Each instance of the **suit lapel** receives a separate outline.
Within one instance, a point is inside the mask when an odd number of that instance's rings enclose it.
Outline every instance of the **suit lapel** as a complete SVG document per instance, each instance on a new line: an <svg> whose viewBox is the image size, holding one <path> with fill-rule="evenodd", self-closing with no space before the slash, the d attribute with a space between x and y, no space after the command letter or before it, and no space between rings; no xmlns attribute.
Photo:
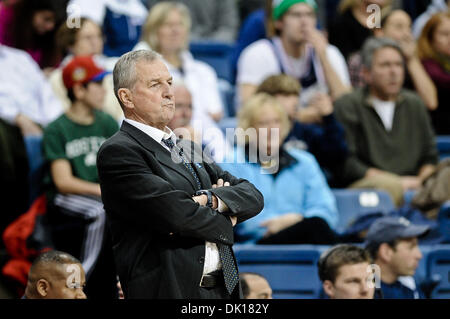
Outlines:
<svg viewBox="0 0 450 319"><path fill-rule="evenodd" d="M173 160L170 153L161 145L148 135L137 128L130 124L125 121L124 120L121 127L121 131L122 131L129 135L139 144L144 148L150 152L154 154L155 158L163 165L170 169L174 170L188 180L192 186L195 191L196 189L196 184L194 178L190 172L186 169L176 153L174 157L179 159L178 164Z"/></svg>

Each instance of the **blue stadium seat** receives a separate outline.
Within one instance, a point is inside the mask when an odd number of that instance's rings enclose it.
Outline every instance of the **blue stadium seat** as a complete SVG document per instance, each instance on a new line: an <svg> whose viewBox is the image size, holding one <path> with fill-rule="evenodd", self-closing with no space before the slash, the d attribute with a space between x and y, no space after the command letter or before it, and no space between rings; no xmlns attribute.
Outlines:
<svg viewBox="0 0 450 319"><path fill-rule="evenodd" d="M219 92L222 100L223 106L224 104L225 117L234 117L236 113L235 104L235 86L228 82L228 81L221 79L219 79L218 84L219 88Z"/></svg>
<svg viewBox="0 0 450 319"><path fill-rule="evenodd" d="M320 256L321 252L327 248L326 246L300 245L255 246L251 245L235 245L234 250L238 263L240 272L254 272L263 275L268 281L273 291L274 298L283 299L310 299L319 298L321 285L317 270L317 262Z"/></svg>
<svg viewBox="0 0 450 319"><path fill-rule="evenodd" d="M446 243L450 243L450 201L447 201L442 205L438 215L439 229L444 238L444 242Z"/></svg>
<svg viewBox="0 0 450 319"><path fill-rule="evenodd" d="M439 245L438 248L428 254L427 259L427 278L430 279L439 277L440 281L438 285L433 291L430 298L437 299L450 299L450 245Z"/></svg>
<svg viewBox="0 0 450 319"><path fill-rule="evenodd" d="M232 56L234 49L234 45L229 44L225 43L215 42L191 42L190 45L190 51L193 55L195 59L202 61L208 64L214 68L219 78L227 80L229 83L233 84L235 83L235 79L232 61Z"/></svg>
<svg viewBox="0 0 450 319"><path fill-rule="evenodd" d="M333 189L332 191L335 197L339 214L339 222L337 228L336 227L337 232L342 233L359 217L365 215L375 213L381 213L386 214L392 211L395 207L390 197L387 192L379 190L371 190L337 189Z"/></svg>
<svg viewBox="0 0 450 319"><path fill-rule="evenodd" d="M450 136L446 135L448 136L438 136L436 137L437 147L439 154L441 160L445 158L449 158L450 156Z"/></svg>

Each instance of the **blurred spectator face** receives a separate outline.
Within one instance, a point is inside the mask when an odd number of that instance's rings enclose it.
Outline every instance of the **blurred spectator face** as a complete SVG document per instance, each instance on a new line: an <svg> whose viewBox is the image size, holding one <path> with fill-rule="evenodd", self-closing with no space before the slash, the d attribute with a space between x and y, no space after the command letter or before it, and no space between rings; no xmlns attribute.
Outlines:
<svg viewBox="0 0 450 319"><path fill-rule="evenodd" d="M324 280L323 286L325 293L332 299L373 299L374 293L374 288L369 288L367 283L370 273L366 271L370 263L364 262L363 263L342 265L339 269L334 284L329 280Z"/></svg>
<svg viewBox="0 0 450 319"><path fill-rule="evenodd" d="M405 12L401 10L395 10L389 17L384 26L383 31L385 36L393 39L397 41L400 41L408 37L412 36L411 26L412 22L410 16Z"/></svg>
<svg viewBox="0 0 450 319"><path fill-rule="evenodd" d="M418 245L418 238L411 238L399 240L395 247L393 248L390 247L387 258L387 262L392 271L399 276L413 276L418 266L419 262L422 258L422 254Z"/></svg>
<svg viewBox="0 0 450 319"><path fill-rule="evenodd" d="M275 97L280 103L283 107L287 113L291 121L295 119L295 115L299 104L299 96L294 94L290 95L278 94Z"/></svg>
<svg viewBox="0 0 450 319"><path fill-rule="evenodd" d="M385 47L380 49L379 49L374 53L373 57L371 70L368 70L366 74L366 82L369 84L372 91L378 97L383 99L395 97L401 90L404 80L404 68L403 57L396 49L389 47Z"/></svg>
<svg viewBox="0 0 450 319"><path fill-rule="evenodd" d="M182 86L177 86L174 88L175 106L175 113L173 118L168 126L173 130L177 128L184 127L188 126L190 123L192 115L192 98L190 93L186 87Z"/></svg>
<svg viewBox="0 0 450 319"><path fill-rule="evenodd" d="M283 37L285 37L291 41L297 43L301 43L305 41L305 33L312 29L314 29L316 25L316 16L313 8L307 4L301 3L293 4L289 9L283 16L280 20L275 21L275 27L280 30L282 30Z"/></svg>
<svg viewBox="0 0 450 319"><path fill-rule="evenodd" d="M274 107L269 104L261 106L260 111L255 116L253 126L256 129L258 138L257 139L258 144L258 148L266 149L268 154L272 155L277 153L279 149L281 141L282 125L282 120L280 115ZM272 136L272 129L278 129L273 132L277 136Z"/></svg>
<svg viewBox="0 0 450 319"><path fill-rule="evenodd" d="M172 10L168 15L165 21L158 30L157 35L160 48L162 52L167 52L180 51L184 46L188 32L183 24L182 17L178 10Z"/></svg>
<svg viewBox="0 0 450 319"><path fill-rule="evenodd" d="M39 11L36 11L33 16L32 21L32 25L35 31L38 35L43 35L48 32L52 31L55 27L55 16L53 12L49 10L43 10Z"/></svg>
<svg viewBox="0 0 450 319"><path fill-rule="evenodd" d="M39 279L36 283L36 289L40 297L46 299L86 299L86 296L83 290L86 282L85 275L83 268L80 264L65 264L51 267L45 275L45 279Z"/></svg>
<svg viewBox="0 0 450 319"><path fill-rule="evenodd" d="M437 53L442 54L446 56L450 56L450 19L448 18L444 18L439 24L436 28L432 36L432 42L431 44L433 48Z"/></svg>
<svg viewBox="0 0 450 319"><path fill-rule="evenodd" d="M99 26L95 23L93 21L87 20L82 26L78 33L77 32L75 43L71 49L72 53L76 56L85 55L93 55L102 54L103 50L103 39L102 32Z"/></svg>
<svg viewBox="0 0 450 319"><path fill-rule="evenodd" d="M251 274L247 274L249 275L245 275L245 280L247 284L249 289L249 293L246 299L272 299L272 290L269 284L266 279L260 276L253 275Z"/></svg>
<svg viewBox="0 0 450 319"><path fill-rule="evenodd" d="M74 88L75 95L77 99L83 101L87 105L93 109L100 109L102 108L106 92L103 86L101 81L99 82L89 82L86 87L78 84Z"/></svg>

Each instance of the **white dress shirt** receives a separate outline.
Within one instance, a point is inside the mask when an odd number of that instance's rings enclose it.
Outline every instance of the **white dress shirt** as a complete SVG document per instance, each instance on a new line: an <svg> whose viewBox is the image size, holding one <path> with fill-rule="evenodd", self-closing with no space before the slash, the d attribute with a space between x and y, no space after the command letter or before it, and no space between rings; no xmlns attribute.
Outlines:
<svg viewBox="0 0 450 319"><path fill-rule="evenodd" d="M132 125L142 131L148 135L170 152L170 150L166 144L161 141L164 139L171 138L175 145L176 143L176 137L174 133L166 126L165 131L162 131L154 127L132 120L128 119L123 120ZM204 275L214 271L222 268L218 248L216 244L211 242L205 241L205 254L203 274ZM221 202L223 201L217 197L218 203L218 211L221 212L228 210L228 208L225 203Z"/></svg>

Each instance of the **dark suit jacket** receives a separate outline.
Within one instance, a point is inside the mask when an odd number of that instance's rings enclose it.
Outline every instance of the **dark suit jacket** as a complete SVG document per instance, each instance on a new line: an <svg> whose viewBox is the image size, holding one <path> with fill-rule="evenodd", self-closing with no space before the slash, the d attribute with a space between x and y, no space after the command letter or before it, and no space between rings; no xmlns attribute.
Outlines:
<svg viewBox="0 0 450 319"><path fill-rule="evenodd" d="M126 298L199 298L199 285L204 267L205 241L233 245L233 228L229 217L194 202L192 197L196 190L194 176L180 163L175 163L166 149L148 135L124 121L121 130L103 144L99 151L97 163L103 201L112 234L116 265L124 293ZM236 178L223 170L216 164L203 161L199 164L194 164L203 189L211 189L213 184L220 178L232 185L211 190L230 208L227 214L234 216L241 222L258 214L263 209L263 196L252 184L245 180ZM178 144L187 154L189 148L198 155L201 150L193 143L181 140Z"/></svg>

